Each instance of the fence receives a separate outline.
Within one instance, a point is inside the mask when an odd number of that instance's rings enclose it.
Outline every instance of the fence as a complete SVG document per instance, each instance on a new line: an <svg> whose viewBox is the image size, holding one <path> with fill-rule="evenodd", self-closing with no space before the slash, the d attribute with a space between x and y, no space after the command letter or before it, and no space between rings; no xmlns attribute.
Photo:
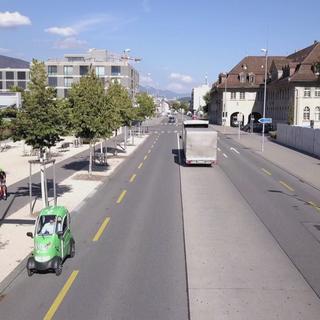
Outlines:
<svg viewBox="0 0 320 320"><path fill-rule="evenodd" d="M320 157L320 129L316 129L308 128L304 127L292 126L285 124L277 124L277 141L283 144L308 153Z"/></svg>

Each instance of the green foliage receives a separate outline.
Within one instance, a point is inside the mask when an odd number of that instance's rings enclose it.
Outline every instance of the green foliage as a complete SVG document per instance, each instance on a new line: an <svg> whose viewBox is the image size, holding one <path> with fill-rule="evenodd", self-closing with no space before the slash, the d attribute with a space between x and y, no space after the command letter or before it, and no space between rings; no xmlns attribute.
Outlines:
<svg viewBox="0 0 320 320"><path fill-rule="evenodd" d="M185 114L189 109L189 107L190 107L188 102L184 101L182 101L180 105L180 108L184 110Z"/></svg>
<svg viewBox="0 0 320 320"><path fill-rule="evenodd" d="M129 126L132 120L135 120L135 112L132 103L132 101L126 88L120 84L116 83L111 83L107 91L106 97L107 103L110 111L112 110L115 114L113 115L114 123L114 129L118 128L121 126Z"/></svg>
<svg viewBox="0 0 320 320"><path fill-rule="evenodd" d="M92 72L81 78L79 82L73 85L69 93L68 99L70 107L68 110L68 118L76 136L91 140L97 137L105 135L105 124L104 120L106 113L106 102L103 84L97 76Z"/></svg>
<svg viewBox="0 0 320 320"><path fill-rule="evenodd" d="M211 95L209 90L203 97L204 101L205 101L206 105L209 105L211 101Z"/></svg>
<svg viewBox="0 0 320 320"><path fill-rule="evenodd" d="M45 147L49 148L55 145L60 140L60 136L64 131L64 115L58 107L55 92L52 88L47 87L47 76L44 63L33 60L30 73L29 91L23 92L23 107L18 111L16 119L14 121L14 140L25 139L26 144L30 145L34 148L40 149L41 155Z"/></svg>
<svg viewBox="0 0 320 320"><path fill-rule="evenodd" d="M139 106L135 108L136 116L136 120L142 121L146 119L147 117L151 117L155 114L155 110L156 110L154 101L152 97L151 97L146 93L139 93L136 97L136 101L138 105Z"/></svg>
<svg viewBox="0 0 320 320"><path fill-rule="evenodd" d="M16 118L18 111L19 110L15 107L7 107L9 108L5 108L0 111L0 117L3 118Z"/></svg>

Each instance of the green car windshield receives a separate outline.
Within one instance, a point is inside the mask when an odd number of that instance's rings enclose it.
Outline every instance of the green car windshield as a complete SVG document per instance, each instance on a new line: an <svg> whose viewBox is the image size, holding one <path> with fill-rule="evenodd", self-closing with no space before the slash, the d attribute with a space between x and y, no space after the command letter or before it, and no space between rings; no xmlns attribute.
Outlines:
<svg viewBox="0 0 320 320"><path fill-rule="evenodd" d="M41 216L38 218L37 231L37 235L51 235L55 233L56 225L56 216L54 215L43 215L45 216Z"/></svg>

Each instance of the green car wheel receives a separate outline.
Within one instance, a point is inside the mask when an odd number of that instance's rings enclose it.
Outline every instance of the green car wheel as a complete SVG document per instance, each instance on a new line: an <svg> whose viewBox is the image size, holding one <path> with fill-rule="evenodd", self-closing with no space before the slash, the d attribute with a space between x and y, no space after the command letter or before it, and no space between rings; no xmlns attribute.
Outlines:
<svg viewBox="0 0 320 320"><path fill-rule="evenodd" d="M55 271L56 276L60 276L62 272L62 260L63 259L59 258L57 264L57 265L54 271Z"/></svg>

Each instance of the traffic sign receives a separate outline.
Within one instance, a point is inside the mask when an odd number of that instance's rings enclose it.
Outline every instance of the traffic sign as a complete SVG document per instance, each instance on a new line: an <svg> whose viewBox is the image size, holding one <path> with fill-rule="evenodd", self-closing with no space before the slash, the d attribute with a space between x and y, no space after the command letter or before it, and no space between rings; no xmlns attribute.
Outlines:
<svg viewBox="0 0 320 320"><path fill-rule="evenodd" d="M263 124L273 123L272 122L272 118L261 118L257 121Z"/></svg>

